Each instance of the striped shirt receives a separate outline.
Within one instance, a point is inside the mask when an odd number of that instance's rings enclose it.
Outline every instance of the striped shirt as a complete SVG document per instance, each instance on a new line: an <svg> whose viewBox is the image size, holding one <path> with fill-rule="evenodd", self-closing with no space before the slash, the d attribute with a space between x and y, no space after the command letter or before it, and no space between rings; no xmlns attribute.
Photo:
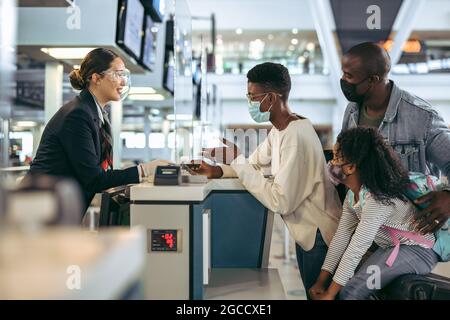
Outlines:
<svg viewBox="0 0 450 320"><path fill-rule="evenodd" d="M414 227L413 220L415 209L414 205L410 202L404 202L399 199L393 199L393 205L387 205L375 200L373 196L366 188L362 187L359 195L359 199L358 203L354 203L354 194L350 189L347 194L343 208L343 213L336 233L331 243L325 260L322 269L329 272L334 275L333 280L337 283L343 286L352 278L356 269L362 258L374 241L378 245L383 248L393 247L394 244L388 230L381 229L382 225L405 231L414 231ZM423 245L403 237L399 237L401 245ZM435 241L434 235L430 233L424 236L424 238L431 241Z"/></svg>

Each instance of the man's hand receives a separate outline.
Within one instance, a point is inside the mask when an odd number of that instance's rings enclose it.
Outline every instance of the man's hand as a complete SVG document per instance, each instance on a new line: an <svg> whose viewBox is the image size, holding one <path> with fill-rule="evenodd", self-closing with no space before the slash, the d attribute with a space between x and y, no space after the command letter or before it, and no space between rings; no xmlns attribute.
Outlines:
<svg viewBox="0 0 450 320"><path fill-rule="evenodd" d="M229 164L236 158L241 154L241 153L237 146L233 143L229 141L222 137L222 142L226 145L225 147L211 148L203 148L202 152L204 157L217 162L225 164Z"/></svg>
<svg viewBox="0 0 450 320"><path fill-rule="evenodd" d="M445 223L450 216L450 191L434 191L425 195L414 201L417 204L422 204L431 201L428 207L416 213L415 219L417 224L416 231L419 231L423 234L434 232L440 229Z"/></svg>
<svg viewBox="0 0 450 320"><path fill-rule="evenodd" d="M194 172L200 175L204 175L211 179L221 178L223 174L222 170L220 166L212 166L203 161L202 161L199 167L191 170ZM199 164L193 160L191 163Z"/></svg>

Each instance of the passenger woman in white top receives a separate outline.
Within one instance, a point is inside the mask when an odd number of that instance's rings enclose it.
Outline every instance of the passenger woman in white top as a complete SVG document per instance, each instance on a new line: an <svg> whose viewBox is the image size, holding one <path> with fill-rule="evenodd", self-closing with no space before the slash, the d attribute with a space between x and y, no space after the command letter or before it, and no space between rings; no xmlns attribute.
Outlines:
<svg viewBox="0 0 450 320"><path fill-rule="evenodd" d="M288 98L291 87L291 80L287 69L280 64L264 63L253 67L248 73L248 111L256 122L271 122L273 127L265 140L259 145L254 153L247 159L242 155L237 156L237 147L227 141L228 147L209 150L210 156L223 163L227 162L222 157L231 151L231 165L211 166L203 162L197 172L212 178L238 177L247 190L268 209L281 215L296 243L297 262L306 291L310 288L319 274L329 244L336 230L341 211L341 205L336 190L329 180L326 169L326 164L321 143L310 121L303 117L293 113L288 106ZM270 166L273 179L265 179L261 167Z"/></svg>

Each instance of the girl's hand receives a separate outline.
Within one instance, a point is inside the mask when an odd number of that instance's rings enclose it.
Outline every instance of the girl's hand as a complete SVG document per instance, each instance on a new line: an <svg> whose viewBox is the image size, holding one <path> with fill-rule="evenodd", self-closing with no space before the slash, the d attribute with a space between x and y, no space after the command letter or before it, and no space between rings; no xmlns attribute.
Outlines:
<svg viewBox="0 0 450 320"><path fill-rule="evenodd" d="M315 299L313 300L335 300L335 296L330 293L327 291L325 291L325 292L317 294Z"/></svg>
<svg viewBox="0 0 450 320"><path fill-rule="evenodd" d="M316 282L309 290L309 294L312 299L315 300L321 300L319 299L320 295L321 295L325 293L326 289L322 283L318 282Z"/></svg>

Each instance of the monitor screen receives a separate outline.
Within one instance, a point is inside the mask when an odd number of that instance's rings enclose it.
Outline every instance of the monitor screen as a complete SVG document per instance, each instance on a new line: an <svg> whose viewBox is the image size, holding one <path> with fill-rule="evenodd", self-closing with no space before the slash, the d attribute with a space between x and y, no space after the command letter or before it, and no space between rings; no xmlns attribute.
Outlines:
<svg viewBox="0 0 450 320"><path fill-rule="evenodd" d="M142 38L142 34L144 18L144 8L139 0L122 0L119 9L117 37L117 42L131 55L136 59L139 59L141 52Z"/></svg>
<svg viewBox="0 0 450 320"><path fill-rule="evenodd" d="M154 66L156 58L156 42L157 30L152 19L149 15L145 15L145 21L144 38L141 57L141 62L147 69L152 70Z"/></svg>
<svg viewBox="0 0 450 320"><path fill-rule="evenodd" d="M169 66L165 67L164 74L164 88L168 91L173 95L174 93L174 66L172 65L167 65Z"/></svg>
<svg viewBox="0 0 450 320"><path fill-rule="evenodd" d="M164 18L165 12L165 0L153 0L153 8L155 12L160 19L160 22L162 22Z"/></svg>
<svg viewBox="0 0 450 320"><path fill-rule="evenodd" d="M174 23L173 19L171 19L166 21L166 34L165 45L164 66L163 83L163 87L173 95L174 93L174 74L175 70L174 69L175 62L174 61Z"/></svg>
<svg viewBox="0 0 450 320"><path fill-rule="evenodd" d="M155 22L161 22L164 20L165 12L166 1L164 0L141 0L145 8L148 9L152 17Z"/></svg>

